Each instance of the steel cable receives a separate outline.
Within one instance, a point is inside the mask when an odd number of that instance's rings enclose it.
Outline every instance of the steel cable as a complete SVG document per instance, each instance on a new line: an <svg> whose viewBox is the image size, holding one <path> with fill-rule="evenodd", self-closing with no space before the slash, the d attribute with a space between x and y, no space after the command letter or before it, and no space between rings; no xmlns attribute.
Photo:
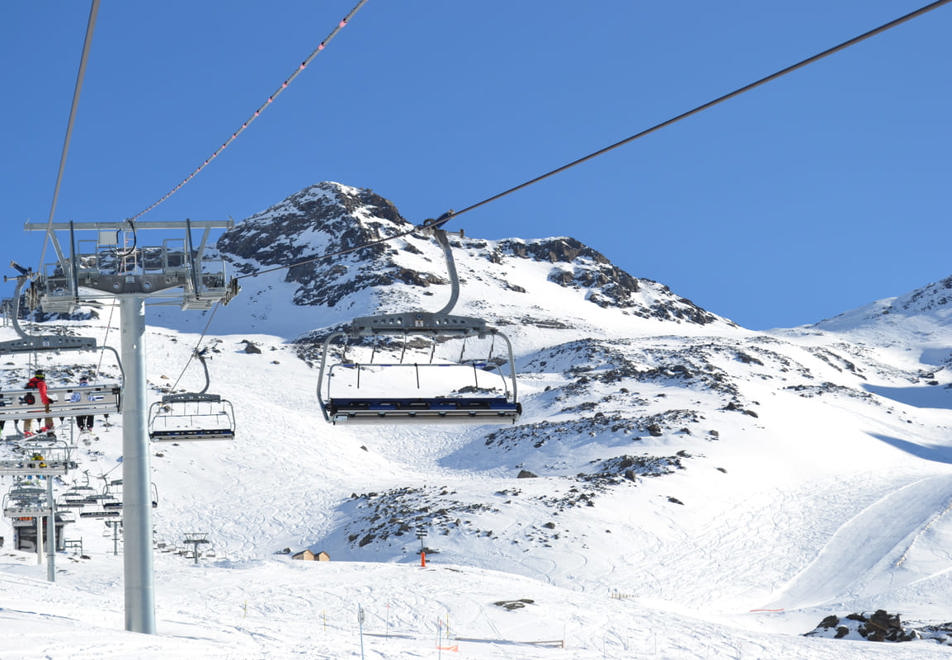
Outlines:
<svg viewBox="0 0 952 660"><path fill-rule="evenodd" d="M216 158L256 120L290 84L330 42L362 7L368 0L360 0L329 34L301 63L298 67L267 99L215 152L189 174L178 184L155 202L129 218L130 223L149 212L164 202L189 182Z"/></svg>
<svg viewBox="0 0 952 660"><path fill-rule="evenodd" d="M88 20L76 83L74 89L70 112L55 185L48 221L48 228L44 240L38 269L42 271L45 258L45 253L49 242L55 212L71 139L71 135L75 120L87 62L98 12L99 0L93 0Z"/></svg>
<svg viewBox="0 0 952 660"><path fill-rule="evenodd" d="M426 220L424 224L386 238L373 241L342 250L327 253L288 264L261 269L234 278L243 279L339 256L396 239L429 228L437 228L454 218L534 184L678 122L802 68L947 4L952 0L938 0L841 43L696 107L573 161L457 211L449 211L435 220Z"/></svg>

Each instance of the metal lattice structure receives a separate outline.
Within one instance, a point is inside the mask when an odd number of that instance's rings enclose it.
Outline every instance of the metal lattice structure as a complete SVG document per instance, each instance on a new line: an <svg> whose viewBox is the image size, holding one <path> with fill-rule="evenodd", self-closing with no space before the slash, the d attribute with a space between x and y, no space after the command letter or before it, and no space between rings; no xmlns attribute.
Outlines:
<svg viewBox="0 0 952 660"><path fill-rule="evenodd" d="M178 305L183 309L207 310L219 302L226 303L238 292L237 280L228 278L224 260L205 253L211 231L230 229L234 221L185 222L106 222L25 224L26 231L46 231L56 257L53 263L39 265L39 272L27 274L32 281L26 295L29 306L49 312L71 312L80 304L115 299L120 305L120 361L123 371L122 403L123 431L123 504L121 510L107 510L122 516L124 547L123 564L126 630L150 634L155 633L154 581L152 558L152 529L145 346L145 300ZM166 238L155 244L140 243L140 236L151 230L180 231L179 238ZM80 512L80 517L106 516L104 509ZM193 243L192 230L203 230L199 244ZM56 232L67 232L67 252ZM83 239L94 231L94 238Z"/></svg>
<svg viewBox="0 0 952 660"><path fill-rule="evenodd" d="M51 241L56 257L55 261L41 266L28 295L32 306L38 306L47 312L71 312L80 301L109 299L126 294L145 295L151 298L179 299L182 309L208 309L218 302L229 300L237 291L236 281L228 279L223 258L206 256L207 243L211 230L232 228L233 221L217 221L194 222L187 220L183 222L143 222L134 224L126 222L56 223L51 224L25 223L26 231L46 231L51 228ZM166 239L155 245L138 245L138 237L143 231L184 229L182 238ZM67 231L69 235L70 254L64 251L54 231ZM92 230L97 234L95 239L77 239L75 234ZM204 230L197 246L193 244L192 229ZM130 233L134 243L129 247L124 246Z"/></svg>

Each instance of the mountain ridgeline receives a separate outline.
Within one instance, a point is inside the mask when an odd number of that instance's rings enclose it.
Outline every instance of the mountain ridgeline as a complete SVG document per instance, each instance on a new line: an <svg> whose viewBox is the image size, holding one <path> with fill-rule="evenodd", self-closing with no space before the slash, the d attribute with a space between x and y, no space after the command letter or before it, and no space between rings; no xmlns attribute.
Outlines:
<svg viewBox="0 0 952 660"><path fill-rule="evenodd" d="M442 468L510 476L514 480L536 477L546 484L534 489L508 487L501 502L490 491L450 497L452 487L421 487L418 483L355 494L340 507L347 522L314 542L341 549L355 557L401 557L407 529L438 518L446 552L468 534L480 534L525 548L586 541L584 526L571 534L548 527L531 531L494 526L521 506L538 507L541 512L594 507L605 497L635 498L645 482L683 483L665 492L664 505L691 506L692 492L676 475L729 484L735 467L730 460L705 459L714 447L789 436L810 419L785 413L805 406L850 427L855 415L912 419L901 403L870 383L946 384L949 380L933 367L884 355L868 337L848 333L863 325L840 320L840 331L829 333L821 326L755 334L676 295L664 285L638 278L613 265L603 254L569 237L499 240L451 237L462 288L454 313L484 317L512 338L517 351L523 418L515 426L473 428L455 436L453 448L439 460ZM415 233L334 258L314 261L271 275L281 277L249 294L248 310L287 287L295 309L307 314L308 326L295 339L296 355L312 366L330 329L357 315L440 308L450 293L443 253L431 237ZM251 217L224 235L217 246L241 275L375 242L413 228L394 205L371 191L328 182L316 184ZM889 304L926 322L941 318L949 308L948 282L932 285Z"/></svg>
<svg viewBox="0 0 952 660"><path fill-rule="evenodd" d="M572 238L560 237L533 240L507 239L493 241L465 238L453 238L461 278L481 280L480 297L486 299L485 285L495 285L508 294L504 298L518 307L518 294L524 295L524 307L531 307L528 287L499 275L507 270L527 271L526 264L546 264L545 280L560 287L583 292L585 301L599 307L618 309L629 315L701 325L715 322L719 318L651 280L636 278L611 263L604 255ZM242 222L219 239L218 249L232 262L237 273L246 275L260 269L293 263L377 241L409 230L414 226L400 215L394 204L368 189L358 189L326 181L307 188ZM434 285L448 285L448 278L440 250L430 238L416 233L392 241L375 244L344 256L297 265L287 269L286 281L296 285L292 300L296 305L334 307L358 293L371 290L381 307L360 312L396 311L413 302L421 305ZM394 285L408 285L397 295Z"/></svg>

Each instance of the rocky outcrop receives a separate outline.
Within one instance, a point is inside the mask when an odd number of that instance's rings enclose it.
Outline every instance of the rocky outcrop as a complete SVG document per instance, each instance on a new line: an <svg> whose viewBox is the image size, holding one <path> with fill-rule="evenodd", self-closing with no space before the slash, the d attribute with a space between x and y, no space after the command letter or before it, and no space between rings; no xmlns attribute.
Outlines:
<svg viewBox="0 0 952 660"><path fill-rule="evenodd" d="M217 248L239 276L270 268L291 265L284 274L285 281L297 285L293 295L294 304L333 307L352 294L370 290L378 302L418 308L429 286L449 284L440 250L429 237L406 233L414 226L402 217L393 203L370 190L325 181L309 187L238 224L219 239ZM532 287L508 280L501 270L538 279L538 269L521 269L521 261L550 263L547 281L582 293L582 299L601 308L617 308L627 315L672 322L704 325L722 320L660 284L635 277L612 264L604 255L572 238L481 240L460 237L452 240L463 284L495 287L513 294L533 294ZM321 259L322 255L341 252L369 244L358 251ZM414 293L394 289L394 285L408 285ZM476 262L463 263L464 254ZM398 235L393 241L377 242Z"/></svg>
<svg viewBox="0 0 952 660"><path fill-rule="evenodd" d="M402 217L392 203L368 189L358 189L331 182L323 182L291 195L280 203L242 222L219 238L217 248L233 265L238 274L247 274L263 268L285 265L367 244L411 229L413 225ZM444 282L443 278L430 273L417 273L394 263L393 256L403 245L413 251L418 249L397 238L394 242L371 245L353 254L341 255L330 260L318 260L294 266L287 270L285 280L299 285L292 300L297 305L320 305L333 307L348 295L370 288L387 286L400 282L417 286Z"/></svg>
<svg viewBox="0 0 952 660"><path fill-rule="evenodd" d="M941 643L947 643L949 631L941 626L928 628L925 634L913 628L904 628L899 614L890 615L887 611L880 609L869 615L865 613L853 613L841 618L835 615L826 616L813 631L808 632L803 636L824 637L838 639L861 640L877 642L903 642L926 638L935 639Z"/></svg>

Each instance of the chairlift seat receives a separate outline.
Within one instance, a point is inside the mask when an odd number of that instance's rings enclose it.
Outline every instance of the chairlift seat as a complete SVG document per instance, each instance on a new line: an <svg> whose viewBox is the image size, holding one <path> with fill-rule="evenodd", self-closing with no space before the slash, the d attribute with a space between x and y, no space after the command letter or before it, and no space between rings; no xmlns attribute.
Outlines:
<svg viewBox="0 0 952 660"><path fill-rule="evenodd" d="M39 391L32 389L5 390L0 392L0 420L37 419L51 417L70 417L116 413L120 412L120 386L111 384L80 387L49 387L46 392L51 400L48 412L40 399Z"/></svg>
<svg viewBox="0 0 952 660"><path fill-rule="evenodd" d="M235 436L233 429L180 429L176 430L156 430L149 433L150 440L157 442L191 441L208 440L233 440Z"/></svg>

